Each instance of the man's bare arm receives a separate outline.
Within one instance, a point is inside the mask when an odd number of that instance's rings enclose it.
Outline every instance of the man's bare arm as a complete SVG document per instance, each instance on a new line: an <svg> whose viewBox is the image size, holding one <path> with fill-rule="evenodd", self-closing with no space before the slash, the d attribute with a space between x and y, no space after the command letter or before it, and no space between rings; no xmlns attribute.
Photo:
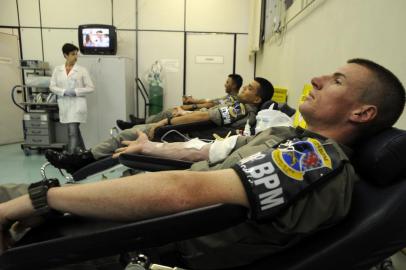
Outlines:
<svg viewBox="0 0 406 270"><path fill-rule="evenodd" d="M215 103L208 101L208 102L193 104L196 106L190 105L185 105L179 106L184 110L192 110L204 108L210 108L216 105L215 104Z"/></svg>
<svg viewBox="0 0 406 270"><path fill-rule="evenodd" d="M194 112L181 116L175 117L171 119L171 124L174 125L192 123L211 120L208 112L206 112L194 111ZM150 130L149 134L148 134L150 138L154 138L155 129L169 124L168 119L164 119L160 121L154 124L154 125Z"/></svg>
<svg viewBox="0 0 406 270"><path fill-rule="evenodd" d="M187 142L161 143L149 141L145 133L137 130L137 140L133 141L123 141L121 142L125 147L118 148L113 155L113 158L117 158L120 154L124 153L129 154L140 154L159 157L165 158L176 159L195 162L209 159L210 144L202 142L194 142L194 140Z"/></svg>
<svg viewBox="0 0 406 270"><path fill-rule="evenodd" d="M184 104L199 104L203 103L210 102L210 99L196 99L190 96L188 97L183 97L182 100Z"/></svg>
<svg viewBox="0 0 406 270"><path fill-rule="evenodd" d="M204 112L196 111L182 116L176 117L171 119L171 125L184 124L197 122L210 120L209 114L208 112ZM163 119L166 120L168 119Z"/></svg>
<svg viewBox="0 0 406 270"><path fill-rule="evenodd" d="M129 221L172 213L220 203L238 204L249 207L248 201L242 184L237 174L231 169L204 172L182 171L173 171L141 174L113 180L77 185L73 185L49 189L47 197L49 206L53 209L82 216ZM16 199L0 204L0 223L4 224L8 221L20 221L36 215L28 195Z"/></svg>

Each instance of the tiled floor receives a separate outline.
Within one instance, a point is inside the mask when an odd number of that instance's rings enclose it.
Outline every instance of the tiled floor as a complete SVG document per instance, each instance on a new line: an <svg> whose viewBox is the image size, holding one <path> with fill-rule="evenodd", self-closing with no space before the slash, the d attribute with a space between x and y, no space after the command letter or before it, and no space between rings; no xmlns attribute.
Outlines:
<svg viewBox="0 0 406 270"><path fill-rule="evenodd" d="M43 154L35 150L31 151L31 155L26 156L20 147L20 144L12 144L0 146L0 184L11 183L30 183L38 181L42 179L40 167L47 162ZM93 176L83 182L95 181L107 177L108 178L119 177L124 169L116 169L116 170ZM60 182L64 182L64 178L58 170L52 166L47 166L45 171L48 178L54 177L58 178Z"/></svg>
<svg viewBox="0 0 406 270"><path fill-rule="evenodd" d="M0 184L11 183L30 183L42 179L40 171L40 168L46 161L43 155L33 150L30 156L25 156L19 145L21 144L12 144L8 145L0 146ZM406 255L398 251L392 258L392 260L396 270L406 270ZM51 166L47 166L46 173L47 177L56 177L61 180L63 179L58 170ZM120 175L123 169L118 169L114 171L107 173L108 178L112 177L116 177ZM86 181L96 181L102 178L102 175L97 175Z"/></svg>
<svg viewBox="0 0 406 270"><path fill-rule="evenodd" d="M11 144L9 145L0 146L0 184L9 183L29 183L33 182L38 181L42 179L40 171L40 168L46 161L42 154L38 154L35 150L31 152L32 154L26 157L21 149L19 144ZM46 170L48 177L53 176L60 176L59 171L51 166Z"/></svg>

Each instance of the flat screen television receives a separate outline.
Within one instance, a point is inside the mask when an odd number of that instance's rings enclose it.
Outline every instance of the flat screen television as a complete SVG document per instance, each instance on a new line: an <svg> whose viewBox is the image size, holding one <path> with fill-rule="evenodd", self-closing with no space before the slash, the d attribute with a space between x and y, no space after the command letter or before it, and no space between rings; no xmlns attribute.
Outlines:
<svg viewBox="0 0 406 270"><path fill-rule="evenodd" d="M79 25L78 30L79 46L81 54L110 55L115 55L117 51L117 37L116 30L115 26L110 25L96 24L88 24L86 25Z"/></svg>

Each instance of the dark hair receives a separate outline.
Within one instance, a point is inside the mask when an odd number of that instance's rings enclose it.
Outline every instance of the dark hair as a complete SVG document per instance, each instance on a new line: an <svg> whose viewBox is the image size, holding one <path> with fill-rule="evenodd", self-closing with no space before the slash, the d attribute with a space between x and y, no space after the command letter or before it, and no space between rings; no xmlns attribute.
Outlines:
<svg viewBox="0 0 406 270"><path fill-rule="evenodd" d="M243 78L238 74L229 74L228 77L231 78L235 85L236 85L238 91L239 88L240 89L243 83Z"/></svg>
<svg viewBox="0 0 406 270"><path fill-rule="evenodd" d="M370 132L374 133L394 125L401 115L405 106L405 89L400 81L391 71L376 63L367 59L355 58L347 61L347 63L352 63L360 65L366 68L373 73L372 77L369 84L365 86L364 90L360 98L361 102L369 103L377 106L378 112L374 120L367 124L365 128Z"/></svg>
<svg viewBox="0 0 406 270"><path fill-rule="evenodd" d="M72 44L68 43L67 43L62 46L62 51L64 55L69 55L69 53L75 51L79 51L79 48Z"/></svg>
<svg viewBox="0 0 406 270"><path fill-rule="evenodd" d="M255 77L254 80L260 84L260 88L258 89L257 94L261 99L261 103L257 105L259 107L264 103L272 98L274 93L274 88L272 84L267 80L263 78L259 77Z"/></svg>

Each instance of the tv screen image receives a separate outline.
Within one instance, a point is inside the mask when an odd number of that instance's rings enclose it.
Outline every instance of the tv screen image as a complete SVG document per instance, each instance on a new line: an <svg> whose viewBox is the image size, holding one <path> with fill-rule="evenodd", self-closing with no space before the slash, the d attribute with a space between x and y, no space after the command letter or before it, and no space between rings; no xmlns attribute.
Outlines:
<svg viewBox="0 0 406 270"><path fill-rule="evenodd" d="M78 29L79 46L81 53L86 54L109 54L111 55L116 54L117 46L117 42L116 29L113 25L91 24L86 25L80 25Z"/></svg>
<svg viewBox="0 0 406 270"><path fill-rule="evenodd" d="M108 48L110 44L110 40L109 29L95 28L86 28L88 29L83 29L82 33L83 37L83 46L86 47L97 47Z"/></svg>

